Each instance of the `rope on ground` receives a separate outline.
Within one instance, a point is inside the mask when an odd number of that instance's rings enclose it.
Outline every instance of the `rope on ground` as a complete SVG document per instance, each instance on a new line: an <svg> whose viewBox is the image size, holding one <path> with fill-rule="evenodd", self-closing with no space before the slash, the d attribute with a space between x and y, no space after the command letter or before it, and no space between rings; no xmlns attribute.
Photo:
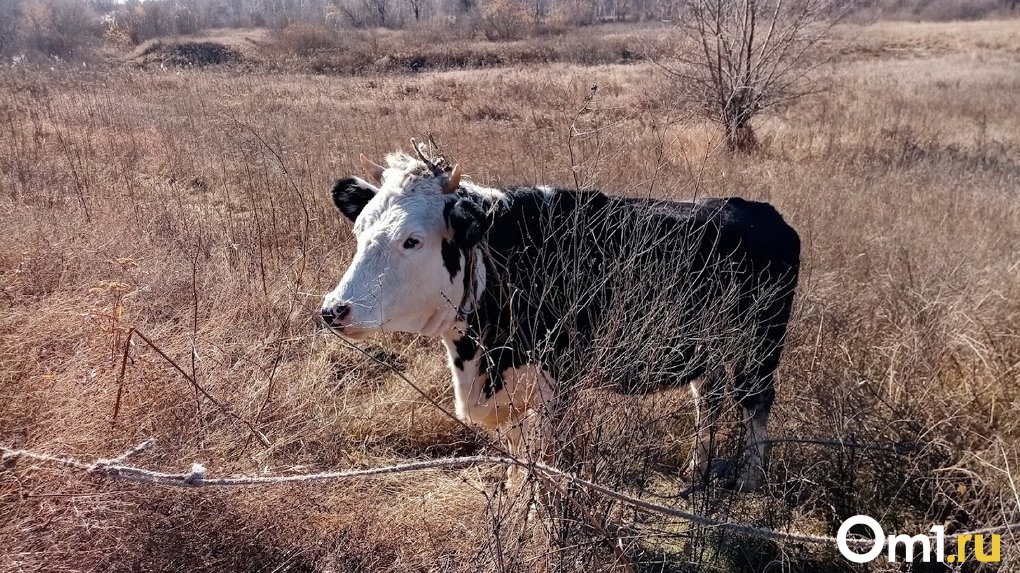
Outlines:
<svg viewBox="0 0 1020 573"><path fill-rule="evenodd" d="M143 484L179 487L221 487L287 484L337 480L409 472L485 465L518 466L544 474L548 477L563 479L649 513L663 515L756 538L813 544L835 544L838 540L834 537L791 531L779 531L746 524L725 521L644 500L568 473L539 462L531 462L510 457L488 456L465 456L419 461L372 468L282 476L241 476L217 478L207 478L204 466L195 462L188 473L165 473L127 465L123 462L151 447L156 440L150 439L115 458L99 459L90 464L72 457L46 454L23 449L13 449L0 445L3 467L21 458ZM948 535L947 539L955 539L962 536L1020 531L1020 522ZM868 539L850 538L846 542L851 545L869 545L874 542Z"/></svg>

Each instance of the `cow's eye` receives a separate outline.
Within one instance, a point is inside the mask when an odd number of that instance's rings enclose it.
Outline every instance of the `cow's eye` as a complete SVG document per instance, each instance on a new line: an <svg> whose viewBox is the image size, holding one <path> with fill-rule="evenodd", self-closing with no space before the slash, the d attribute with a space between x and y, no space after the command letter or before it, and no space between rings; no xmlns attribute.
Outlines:
<svg viewBox="0 0 1020 573"><path fill-rule="evenodd" d="M421 241L413 237L409 237L404 241L403 246L404 249L415 249L419 247L421 243Z"/></svg>

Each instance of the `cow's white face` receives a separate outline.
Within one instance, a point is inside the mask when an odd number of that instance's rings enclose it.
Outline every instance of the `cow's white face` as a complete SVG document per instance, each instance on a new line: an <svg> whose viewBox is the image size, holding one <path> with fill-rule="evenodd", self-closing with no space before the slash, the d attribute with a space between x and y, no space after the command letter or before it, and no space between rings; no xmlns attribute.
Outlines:
<svg viewBox="0 0 1020 573"><path fill-rule="evenodd" d="M477 223L480 212L462 203L468 200L450 192L458 185L449 174L433 175L424 164L404 154L392 154L387 159L390 168L374 172L380 183L378 187L356 177L339 180L333 188L334 200L341 212L354 222L353 231L357 241L356 254L337 287L325 296L321 312L327 326L354 338L378 331L397 331L439 336L453 325L465 291L465 251L474 247L481 234L468 237L463 231Z"/></svg>

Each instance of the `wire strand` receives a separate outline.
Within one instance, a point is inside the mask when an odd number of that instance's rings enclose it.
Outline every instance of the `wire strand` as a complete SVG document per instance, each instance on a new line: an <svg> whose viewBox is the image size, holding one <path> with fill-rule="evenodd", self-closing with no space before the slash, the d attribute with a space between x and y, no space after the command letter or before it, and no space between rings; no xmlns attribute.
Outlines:
<svg viewBox="0 0 1020 573"><path fill-rule="evenodd" d="M156 440L150 439L115 458L102 458L90 463L68 456L55 455L0 446L4 466L21 458L142 484L178 487L230 487L306 483L366 477L411 472L485 465L518 466L543 474L547 477L562 479L649 513L663 515L760 539L816 544L836 544L835 537L792 531L781 531L754 526L746 523L730 522L644 500L538 462L523 461L517 458L485 455L453 457L403 463L378 467L285 476L241 476L214 478L207 477L205 468L200 464L194 463L189 473L166 473L123 464L127 460L152 446ZM1020 531L1020 523L1011 523L948 535L945 539L952 540L962 536ZM873 544L873 540L861 538L847 538L847 544L857 546Z"/></svg>

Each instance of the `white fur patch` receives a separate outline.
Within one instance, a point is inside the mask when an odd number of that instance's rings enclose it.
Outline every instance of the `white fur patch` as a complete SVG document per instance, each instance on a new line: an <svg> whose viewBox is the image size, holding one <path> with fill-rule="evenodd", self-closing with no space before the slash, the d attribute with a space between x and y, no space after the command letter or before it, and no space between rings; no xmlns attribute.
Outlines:
<svg viewBox="0 0 1020 573"><path fill-rule="evenodd" d="M442 338L448 350L450 368L453 375L456 414L461 420L490 428L503 426L516 420L530 410L541 409L553 400L555 389L555 380L547 370L536 364L527 364L520 367L504 370L502 374L504 386L491 397L486 397L484 390L488 376L480 367L482 350L478 349L475 358L463 361L463 370L453 363L458 354L455 343L461 336L462 329L455 328Z"/></svg>

